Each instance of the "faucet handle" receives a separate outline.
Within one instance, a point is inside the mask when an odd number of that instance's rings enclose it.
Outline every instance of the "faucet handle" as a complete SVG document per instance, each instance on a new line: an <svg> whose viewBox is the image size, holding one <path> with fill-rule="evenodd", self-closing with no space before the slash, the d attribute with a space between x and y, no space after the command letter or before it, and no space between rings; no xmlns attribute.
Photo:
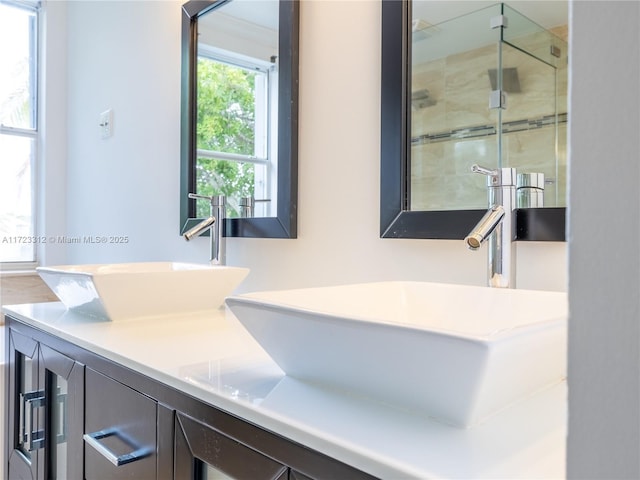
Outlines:
<svg viewBox="0 0 640 480"><path fill-rule="evenodd" d="M471 167L471 172L476 173L483 174L489 176L494 176L498 175L498 171L497 169L491 170L485 167L483 167L477 164L473 164Z"/></svg>
<svg viewBox="0 0 640 480"><path fill-rule="evenodd" d="M193 193L189 193L188 196L188 198L193 199L200 199L211 200L211 197L209 196L202 195Z"/></svg>
<svg viewBox="0 0 640 480"><path fill-rule="evenodd" d="M224 206L226 203L226 197L223 195L217 195L209 196L192 193L188 193L188 198L192 199L196 199L207 200L211 203L212 206Z"/></svg>
<svg viewBox="0 0 640 480"><path fill-rule="evenodd" d="M487 187L511 186L515 186L517 174L515 168L500 168L492 170L481 166L475 163L471 168L471 172L482 174L487 176Z"/></svg>

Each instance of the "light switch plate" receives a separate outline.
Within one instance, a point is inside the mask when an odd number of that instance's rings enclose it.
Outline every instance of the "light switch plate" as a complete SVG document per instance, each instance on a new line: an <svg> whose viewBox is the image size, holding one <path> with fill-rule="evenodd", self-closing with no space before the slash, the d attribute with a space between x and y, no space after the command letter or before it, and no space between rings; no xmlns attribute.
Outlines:
<svg viewBox="0 0 640 480"><path fill-rule="evenodd" d="M100 114L99 125L101 129L101 136L103 139L111 137L113 134L113 109L108 109Z"/></svg>

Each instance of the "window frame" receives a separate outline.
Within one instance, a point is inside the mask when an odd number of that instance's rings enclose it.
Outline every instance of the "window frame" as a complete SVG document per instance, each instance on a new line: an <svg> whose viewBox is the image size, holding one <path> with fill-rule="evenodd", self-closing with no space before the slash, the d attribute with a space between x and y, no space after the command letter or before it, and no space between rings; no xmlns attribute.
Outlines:
<svg viewBox="0 0 640 480"><path fill-rule="evenodd" d="M0 135L15 137L29 138L32 142L30 171L31 197L31 227L32 235L26 236L33 247L31 260L0 261L0 271L9 272L13 271L32 270L38 265L39 250L43 239L38 234L38 194L37 189L38 185L39 159L41 146L40 127L41 94L42 24L42 0L0 0L0 4L28 11L34 15L34 19L30 33L30 83L30 103L32 124L31 128L8 126L0 123Z"/></svg>
<svg viewBox="0 0 640 480"><path fill-rule="evenodd" d="M253 96L256 102L256 115L254 126L254 154L242 154L196 148L196 165L199 158L206 158L243 163L250 163L264 168L261 173L257 171L254 180L254 197L257 202L268 200L273 204L269 206L269 211L277 211L277 199L273 198L271 194L277 186L277 138L273 138L272 121L277 121L273 113L274 98L277 98L277 62L269 62L199 43L197 59L201 58L251 72L258 72L263 75L263 84L264 99L259 99L257 94ZM257 216L269 216L264 212L260 212ZM257 106L259 102L263 104L263 109ZM259 202L255 208L261 208Z"/></svg>

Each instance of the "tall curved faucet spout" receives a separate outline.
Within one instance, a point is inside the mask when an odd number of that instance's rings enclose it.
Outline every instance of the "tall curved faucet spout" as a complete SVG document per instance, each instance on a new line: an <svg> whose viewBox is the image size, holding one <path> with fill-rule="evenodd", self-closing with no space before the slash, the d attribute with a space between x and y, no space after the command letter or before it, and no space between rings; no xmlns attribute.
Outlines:
<svg viewBox="0 0 640 480"><path fill-rule="evenodd" d="M477 250L486 241L505 215L504 207L500 205L496 205L489 209L467 237L464 239L465 243L470 250Z"/></svg>
<svg viewBox="0 0 640 480"><path fill-rule="evenodd" d="M189 241L205 232L209 228L215 223L216 219L212 216L211 216L196 225L183 234L186 241Z"/></svg>
<svg viewBox="0 0 640 480"><path fill-rule="evenodd" d="M210 201L210 216L193 227L183 234L186 241L189 241L210 229L210 237L211 253L210 260L213 265L224 265L226 261L226 245L223 233L224 218L226 217L226 199L224 195L207 196L189 193L189 198L194 199L202 199Z"/></svg>

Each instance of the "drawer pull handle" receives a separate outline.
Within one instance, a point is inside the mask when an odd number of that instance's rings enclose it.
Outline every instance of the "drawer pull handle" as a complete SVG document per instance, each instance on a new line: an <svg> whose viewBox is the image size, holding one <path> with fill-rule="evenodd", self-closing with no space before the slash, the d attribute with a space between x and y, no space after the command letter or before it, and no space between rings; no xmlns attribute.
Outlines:
<svg viewBox="0 0 640 480"><path fill-rule="evenodd" d="M120 433L114 428L82 435L84 441L114 465L119 466L134 462L151 455L151 448L139 448L133 444L130 440ZM116 436L125 443L136 450L118 456L98 441L111 436Z"/></svg>

